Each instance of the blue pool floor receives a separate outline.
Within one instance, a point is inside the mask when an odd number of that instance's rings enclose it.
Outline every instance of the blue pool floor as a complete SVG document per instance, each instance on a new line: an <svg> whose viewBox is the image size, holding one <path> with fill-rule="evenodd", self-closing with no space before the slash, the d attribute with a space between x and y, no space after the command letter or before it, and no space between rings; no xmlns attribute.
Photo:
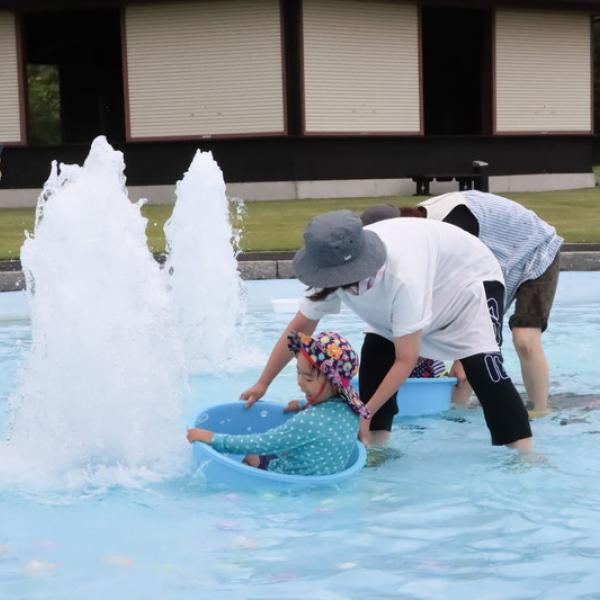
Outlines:
<svg viewBox="0 0 600 600"><path fill-rule="evenodd" d="M537 454L527 460L504 448L491 447L480 409L466 410L399 422L391 436L392 457L377 468L366 468L347 486L292 495L272 492L245 493L211 487L190 467L156 482L128 479L127 470L93 486L65 486L65 481L47 489L33 489L22 481L0 482L0 600L89 600L296 599L334 600L367 598L464 600L548 599L591 600L600 597L600 459L600 411L585 408L600 390L600 273L563 273L549 330L544 337L552 373L552 391L561 406L548 417L532 422ZM301 288L296 281L252 282L248 287L248 343L265 356L290 315L271 313L269 299L295 296ZM232 400L257 377L257 367L234 372L194 377L183 407L182 437L186 426L204 406ZM27 322L9 322L0 327L0 424L6 426L6 403L31 336ZM345 312L328 320L325 326L343 331L358 346L363 326L352 314ZM270 390L269 400L285 402L296 394L294 371L288 368ZM507 336L506 359L508 372L520 383L518 364Z"/></svg>

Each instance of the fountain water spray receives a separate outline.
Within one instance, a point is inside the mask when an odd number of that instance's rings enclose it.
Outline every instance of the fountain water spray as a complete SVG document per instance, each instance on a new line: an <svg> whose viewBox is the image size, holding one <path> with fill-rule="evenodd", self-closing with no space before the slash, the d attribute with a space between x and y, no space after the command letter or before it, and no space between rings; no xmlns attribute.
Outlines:
<svg viewBox="0 0 600 600"><path fill-rule="evenodd" d="M211 153L198 150L182 180L177 183L176 192L177 199L172 215L165 226L168 256L165 266L173 296L176 317L184 344L188 369L192 372L205 372L224 371L257 364L256 353L244 347L244 326L245 308L242 284L237 268L235 241L237 232L232 226L223 175Z"/></svg>
<svg viewBox="0 0 600 600"><path fill-rule="evenodd" d="M185 383L181 349L172 322L170 299L160 268L148 250L145 233L146 221L140 214L141 203L132 204L126 195L123 157L101 137L94 140L84 166L55 164L38 203L34 236L26 238L21 254L31 308L32 345L11 402L13 416L8 440L0 449L0 478L21 474L19 479L68 481L70 485L123 483L172 476L183 464L185 455L184 424L180 414L181 398Z"/></svg>

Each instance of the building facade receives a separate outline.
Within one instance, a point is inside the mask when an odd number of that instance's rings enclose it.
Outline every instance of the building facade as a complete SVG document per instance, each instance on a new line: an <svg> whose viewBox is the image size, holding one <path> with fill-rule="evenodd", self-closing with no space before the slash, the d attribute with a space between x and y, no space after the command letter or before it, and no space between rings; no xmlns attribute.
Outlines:
<svg viewBox="0 0 600 600"><path fill-rule="evenodd" d="M540 2L349 0L188 0L143 2L110 0L56 0L51 11L42 0L0 0L0 144L4 144L0 205L42 186L51 160L81 162L93 137L104 133L112 144L124 151L129 186L140 186L158 200L181 177L197 148L213 151L233 192L248 198L380 195L414 192L413 176L469 173L473 159L490 163L491 190L502 191L593 186L593 15L600 1L548 1Z"/></svg>

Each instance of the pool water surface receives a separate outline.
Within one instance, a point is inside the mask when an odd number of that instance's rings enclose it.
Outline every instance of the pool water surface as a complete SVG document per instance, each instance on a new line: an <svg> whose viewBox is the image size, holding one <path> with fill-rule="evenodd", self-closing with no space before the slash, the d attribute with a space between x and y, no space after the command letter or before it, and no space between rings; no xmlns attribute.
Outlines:
<svg viewBox="0 0 600 600"><path fill-rule="evenodd" d="M211 488L191 466L153 483L123 477L92 486L61 486L39 489L23 481L0 482L0 600L85 600L220 599L294 599L337 600L369 597L403 599L592 599L600 597L600 459L600 411L577 397L596 394L600 385L600 273L563 273L548 333L544 334L554 394L574 395L572 405L532 423L538 455L524 460L505 448L491 447L480 409L472 409L400 421L391 436L392 457L376 468L367 468L342 488L287 494L269 492L247 493ZM265 357L290 315L272 313L269 299L294 297L303 288L295 281L248 282L248 346ZM201 408L234 399L257 378L259 367L225 373L193 377L183 404L182 436ZM16 385L18 368L30 343L30 324L24 321L0 324L0 431L7 432L7 399ZM363 326L351 313L345 311L322 322L323 328L338 330L359 347ZM268 392L268 400L283 403L297 396L294 369L289 366ZM521 379L509 332L505 331L506 369L519 386Z"/></svg>

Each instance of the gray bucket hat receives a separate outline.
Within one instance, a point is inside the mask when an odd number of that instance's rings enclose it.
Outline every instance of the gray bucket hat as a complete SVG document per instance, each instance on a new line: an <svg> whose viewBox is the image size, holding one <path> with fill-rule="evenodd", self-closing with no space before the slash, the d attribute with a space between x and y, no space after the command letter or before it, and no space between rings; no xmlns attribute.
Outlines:
<svg viewBox="0 0 600 600"><path fill-rule="evenodd" d="M348 210L339 210L321 214L311 221L304 234L305 246L296 253L293 264L297 277L308 286L316 288L337 287L356 282L375 274L384 263L386 258L386 249L380 238L373 232L364 230L360 217Z"/></svg>

